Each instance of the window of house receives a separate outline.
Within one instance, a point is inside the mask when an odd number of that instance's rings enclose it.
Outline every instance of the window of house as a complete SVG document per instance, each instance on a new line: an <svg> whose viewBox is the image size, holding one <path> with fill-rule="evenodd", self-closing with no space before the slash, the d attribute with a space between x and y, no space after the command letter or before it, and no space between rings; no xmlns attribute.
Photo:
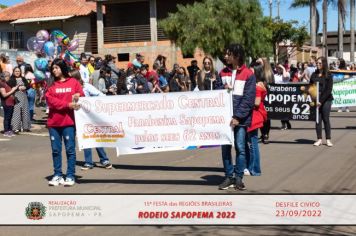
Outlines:
<svg viewBox="0 0 356 236"><path fill-rule="evenodd" d="M118 61L121 62L125 62L130 60L130 56L129 53L119 53L118 56Z"/></svg>
<svg viewBox="0 0 356 236"><path fill-rule="evenodd" d="M194 55L191 53L183 53L183 58L185 59L190 58L194 58Z"/></svg>
<svg viewBox="0 0 356 236"><path fill-rule="evenodd" d="M5 49L25 49L24 34L23 32L0 32L0 39L1 45L0 43L0 48Z"/></svg>

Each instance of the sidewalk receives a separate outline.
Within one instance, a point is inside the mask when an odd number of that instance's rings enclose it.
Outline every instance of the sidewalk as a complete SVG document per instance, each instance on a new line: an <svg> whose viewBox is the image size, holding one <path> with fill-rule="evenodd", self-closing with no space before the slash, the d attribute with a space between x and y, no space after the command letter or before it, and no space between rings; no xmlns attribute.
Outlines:
<svg viewBox="0 0 356 236"><path fill-rule="evenodd" d="M46 127L46 121L47 116L43 107L35 107L35 111L34 120L36 120L32 122L31 128L31 132L23 133L21 134L31 134L33 133L34 135L39 134L47 134L48 132L47 128ZM0 130L3 131L3 110L1 107L0 112Z"/></svg>

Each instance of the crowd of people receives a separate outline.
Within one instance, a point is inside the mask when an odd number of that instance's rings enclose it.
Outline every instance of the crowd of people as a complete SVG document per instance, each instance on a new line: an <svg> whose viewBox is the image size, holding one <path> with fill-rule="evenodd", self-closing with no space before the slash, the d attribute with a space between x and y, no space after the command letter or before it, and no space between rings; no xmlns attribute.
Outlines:
<svg viewBox="0 0 356 236"><path fill-rule="evenodd" d="M327 146L332 147L330 127L330 115L332 96L332 80L326 58L311 57L308 63L298 63L295 67L287 62L274 65L268 62L267 58L259 58L246 65L244 49L238 44L232 44L225 50L224 61L225 66L219 73L214 66L214 60L210 57L204 57L200 68L196 60L191 60L191 65L186 68L174 63L172 70L167 69L165 56L158 55L151 68L146 63L143 55L137 54L135 59L127 65L127 69L119 69L116 65L116 58L111 55L107 55L103 58L81 54L79 68L70 70L62 59L49 60L47 78L38 85L31 65L24 62L22 56L16 59L17 67L12 67L6 55L0 55L0 69L1 75L0 88L2 105L4 112L4 136L11 137L20 132L30 132L31 122L34 117L35 99L45 100L49 112L47 126L50 134L54 172L53 178L49 181L49 185L56 186L60 185L71 186L75 184L75 129L74 110L81 109L77 102L80 96L107 96L175 92L226 89L231 91L233 95L233 116L230 125L234 131L236 155L235 166L232 160L231 145L221 145L222 157L226 179L219 185L219 189L226 189L233 187L240 190L244 190L243 175L250 175L257 176L261 175L259 143L259 138L263 144L269 144L269 136L271 125L263 102L267 94L269 83L291 83L300 82L311 83L320 82L320 101L318 105L320 112L319 120L316 124L317 140L314 145L319 147L322 143L322 122L324 123L327 142ZM101 164L107 169L113 168L103 148L96 148ZM85 149L84 154L85 163L81 169L88 170L94 167L91 149ZM67 172L64 180L62 170L62 141L64 142L67 158ZM331 64L332 69L346 69L345 61L341 59L339 63ZM291 123L287 120L282 120L281 130L291 129ZM262 134L258 138L258 129Z"/></svg>

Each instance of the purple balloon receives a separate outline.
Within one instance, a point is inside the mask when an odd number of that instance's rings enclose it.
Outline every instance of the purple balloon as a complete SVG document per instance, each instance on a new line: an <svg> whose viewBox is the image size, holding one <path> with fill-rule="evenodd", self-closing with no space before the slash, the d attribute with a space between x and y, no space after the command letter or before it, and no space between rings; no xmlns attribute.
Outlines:
<svg viewBox="0 0 356 236"><path fill-rule="evenodd" d="M35 52L38 48L38 44L37 39L36 37L32 37L28 39L27 44L27 49L30 51Z"/></svg>
<svg viewBox="0 0 356 236"><path fill-rule="evenodd" d="M37 40L37 44L35 44L35 52L40 53L42 52L43 47L46 42L44 41Z"/></svg>
<svg viewBox="0 0 356 236"><path fill-rule="evenodd" d="M27 44L27 49L30 51L40 53L45 43L45 41L39 41L36 37L32 37L28 39Z"/></svg>
<svg viewBox="0 0 356 236"><path fill-rule="evenodd" d="M69 51L75 51L79 46L79 39L73 39L69 44L67 48Z"/></svg>
<svg viewBox="0 0 356 236"><path fill-rule="evenodd" d="M48 41L50 36L48 32L49 31L43 30L39 30L36 35L36 38L40 41Z"/></svg>

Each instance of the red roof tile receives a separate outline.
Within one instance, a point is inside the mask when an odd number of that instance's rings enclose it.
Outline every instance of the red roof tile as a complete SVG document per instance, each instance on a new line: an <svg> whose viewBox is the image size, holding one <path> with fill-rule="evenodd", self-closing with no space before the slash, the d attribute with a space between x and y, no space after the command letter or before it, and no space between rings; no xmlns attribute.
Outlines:
<svg viewBox="0 0 356 236"><path fill-rule="evenodd" d="M59 16L66 16L70 15L79 16L84 16L96 11L96 3L92 2L86 2L86 0L27 0L26 2L15 5L7 8L0 11L0 21L11 21L19 19L28 18L48 17Z"/></svg>

